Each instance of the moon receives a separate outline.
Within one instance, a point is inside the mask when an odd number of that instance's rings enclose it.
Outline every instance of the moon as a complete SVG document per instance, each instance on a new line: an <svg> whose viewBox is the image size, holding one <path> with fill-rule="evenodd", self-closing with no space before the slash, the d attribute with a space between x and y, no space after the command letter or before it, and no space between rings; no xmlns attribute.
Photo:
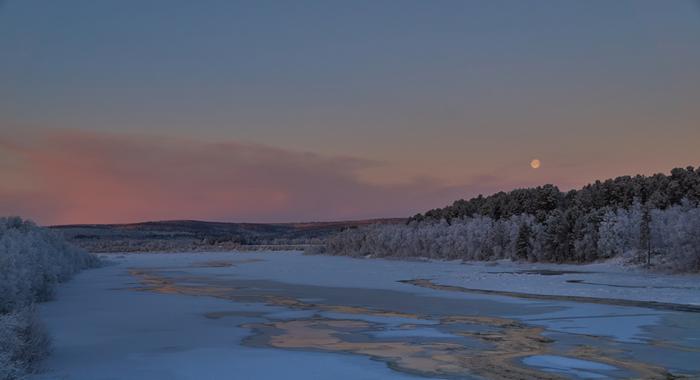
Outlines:
<svg viewBox="0 0 700 380"><path fill-rule="evenodd" d="M538 159L533 159L530 163L531 168L536 169L538 169L541 165L541 161Z"/></svg>

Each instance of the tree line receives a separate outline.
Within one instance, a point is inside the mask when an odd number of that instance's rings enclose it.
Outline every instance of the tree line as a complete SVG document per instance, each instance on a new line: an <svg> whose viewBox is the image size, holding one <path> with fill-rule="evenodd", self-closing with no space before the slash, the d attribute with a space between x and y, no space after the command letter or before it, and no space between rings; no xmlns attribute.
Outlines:
<svg viewBox="0 0 700 380"><path fill-rule="evenodd" d="M579 215L606 208L630 208L636 201L651 209L665 209L670 206L679 204L684 200L696 205L700 202L700 166L696 169L689 165L687 168L675 168L667 175L661 173L650 176L623 176L586 185L582 189L562 192L555 186L550 184L533 188L518 189L508 192L501 192L485 197L481 195L469 200L458 200L450 206L431 210L411 217L409 221L450 220L478 215L487 216L497 220L520 214L528 214L536 216L538 222L544 222L547 217L556 210L566 213L573 212Z"/></svg>
<svg viewBox="0 0 700 380"><path fill-rule="evenodd" d="M415 256L435 258L475 260L508 259L550 262L571 262L582 263L614 257L673 270L700 271L700 168L673 169L669 175L659 174L651 176L626 176L586 185L582 189L563 192L553 185L497 193L488 197L480 196L467 200L459 200L450 206L414 216L404 225L379 225L347 230L328 239L323 249L326 253L359 256Z"/></svg>

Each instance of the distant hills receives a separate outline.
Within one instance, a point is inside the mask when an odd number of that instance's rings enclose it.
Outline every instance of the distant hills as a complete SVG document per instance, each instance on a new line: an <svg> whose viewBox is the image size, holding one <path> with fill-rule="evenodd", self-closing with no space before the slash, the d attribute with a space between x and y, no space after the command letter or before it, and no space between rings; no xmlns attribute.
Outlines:
<svg viewBox="0 0 700 380"><path fill-rule="evenodd" d="M51 226L50 228L61 233L71 242L93 252L117 252L183 250L215 250L238 249L242 247L267 246L275 245L277 248L318 243L327 236L344 230L372 224L389 224L404 223L407 219L397 218L367 220L299 223L234 223L187 220L163 221L123 224L92 224Z"/></svg>

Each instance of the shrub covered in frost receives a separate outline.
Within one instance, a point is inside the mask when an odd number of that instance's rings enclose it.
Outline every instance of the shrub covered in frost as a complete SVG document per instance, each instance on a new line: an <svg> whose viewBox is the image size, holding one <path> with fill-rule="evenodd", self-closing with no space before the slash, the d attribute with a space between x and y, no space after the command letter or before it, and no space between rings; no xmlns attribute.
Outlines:
<svg viewBox="0 0 700 380"><path fill-rule="evenodd" d="M50 346L49 336L44 326L38 318L33 307L25 307L20 310L5 314L0 316L0 380L7 380L17 379L34 370L39 362L48 354Z"/></svg>
<svg viewBox="0 0 700 380"><path fill-rule="evenodd" d="M0 380L16 379L34 370L38 362L49 352L49 338L32 305L36 302L46 301L52 297L57 283L67 280L81 269L97 266L100 262L95 256L70 245L58 234L16 217L0 218Z"/></svg>

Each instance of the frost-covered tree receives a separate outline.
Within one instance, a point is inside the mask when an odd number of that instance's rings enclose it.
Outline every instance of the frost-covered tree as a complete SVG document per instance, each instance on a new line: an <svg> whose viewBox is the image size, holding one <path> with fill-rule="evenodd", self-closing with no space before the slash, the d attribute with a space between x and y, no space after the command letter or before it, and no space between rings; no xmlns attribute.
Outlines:
<svg viewBox="0 0 700 380"><path fill-rule="evenodd" d="M685 201L680 205L671 207L665 210L651 210L651 240L655 255L651 258L655 264L674 271L685 271L700 272L700 208L692 207L691 201Z"/></svg>
<svg viewBox="0 0 700 380"><path fill-rule="evenodd" d="M574 260L578 262L588 262L593 261L601 257L600 253L598 249L598 244L600 237L599 231L603 214L602 210L594 210L578 218L574 222Z"/></svg>
<svg viewBox="0 0 700 380"><path fill-rule="evenodd" d="M644 210L639 202L635 202L630 209L624 209L610 210L606 211L601 220L599 231L598 248L602 257L610 257L622 255L637 259L641 241L641 229Z"/></svg>
<svg viewBox="0 0 700 380"><path fill-rule="evenodd" d="M530 226L526 223L520 223L518 233L516 244L516 257L519 259L527 259L531 257L532 251L532 245L531 241L532 237L532 232Z"/></svg>
<svg viewBox="0 0 700 380"><path fill-rule="evenodd" d="M639 250L641 254L640 261L645 261L648 267L650 265L652 245L651 236L651 214L648 206L645 205L642 210L642 213L640 225L640 237Z"/></svg>

